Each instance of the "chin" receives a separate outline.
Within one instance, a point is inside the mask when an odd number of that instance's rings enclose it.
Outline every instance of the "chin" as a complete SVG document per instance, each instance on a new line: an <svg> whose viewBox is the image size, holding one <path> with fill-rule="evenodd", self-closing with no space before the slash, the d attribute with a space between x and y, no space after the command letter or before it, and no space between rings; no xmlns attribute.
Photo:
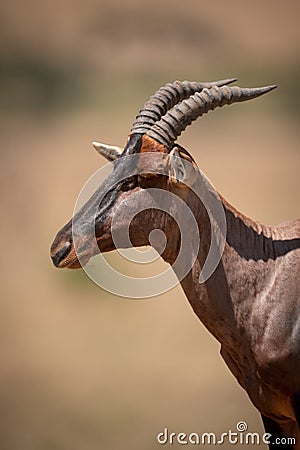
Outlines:
<svg viewBox="0 0 300 450"><path fill-rule="evenodd" d="M72 269L72 270L76 269L80 269L86 264L81 265L81 264L78 260L76 261L75 261L69 265L65 267L68 269Z"/></svg>
<svg viewBox="0 0 300 450"><path fill-rule="evenodd" d="M60 266L61 268L72 269L80 269L84 267L89 261L93 255L89 254L85 254L75 258L73 254L73 258L66 259L62 265Z"/></svg>

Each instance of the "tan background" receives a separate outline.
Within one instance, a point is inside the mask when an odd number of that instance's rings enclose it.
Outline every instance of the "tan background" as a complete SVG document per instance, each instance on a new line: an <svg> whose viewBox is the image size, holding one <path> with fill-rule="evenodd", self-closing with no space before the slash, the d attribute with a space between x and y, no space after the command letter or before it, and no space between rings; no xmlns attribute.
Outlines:
<svg viewBox="0 0 300 450"><path fill-rule="evenodd" d="M90 142L96 139L123 146L135 114L146 98L161 85L174 79L207 80L237 76L242 87L278 83L278 90L254 102L219 110L201 119L180 138L180 143L192 152L202 169L221 193L238 208L251 217L272 224L299 216L299 57L299 1L207 1L94 1L77 2L68 0L36 1L5 0L0 8L1 214L1 235L0 448L6 450L149 450L157 447L154 436L165 427L174 432L221 432L233 429L239 420L246 420L250 431L262 431L260 417L219 357L219 346L194 316L180 288L152 300L136 301L114 297L99 289L81 272L54 270L49 259L49 247L56 232L70 217L79 191L89 176L104 163L91 147Z"/></svg>

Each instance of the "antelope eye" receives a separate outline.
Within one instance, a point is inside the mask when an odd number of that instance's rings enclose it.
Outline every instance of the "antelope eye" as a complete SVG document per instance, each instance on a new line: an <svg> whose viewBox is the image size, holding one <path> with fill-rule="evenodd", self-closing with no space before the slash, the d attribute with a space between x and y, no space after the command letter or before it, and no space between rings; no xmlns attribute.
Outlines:
<svg viewBox="0 0 300 450"><path fill-rule="evenodd" d="M127 191L133 189L137 186L137 178L138 177L134 176L129 178L125 180L124 180L121 186L121 190L123 191Z"/></svg>

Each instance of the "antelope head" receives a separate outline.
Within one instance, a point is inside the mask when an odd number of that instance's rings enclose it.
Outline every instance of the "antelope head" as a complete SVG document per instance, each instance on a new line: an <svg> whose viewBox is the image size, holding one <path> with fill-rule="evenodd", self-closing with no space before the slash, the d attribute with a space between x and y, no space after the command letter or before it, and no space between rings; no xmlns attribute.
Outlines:
<svg viewBox="0 0 300 450"><path fill-rule="evenodd" d="M104 252L116 249L111 230L112 221L120 206L125 201L129 207L123 208L116 223L117 231L121 237L120 246L127 247L127 242L122 243L122 235L128 227L128 212L130 208L130 197L135 203L140 197L133 194L143 191L146 195L153 188L174 193L185 200L190 194L189 186L196 182L198 172L195 161L187 151L176 143L176 139L192 122L205 113L218 107L255 98L271 90L277 86L250 89L227 85L237 79L228 79L213 82L201 83L188 81L169 83L157 91L144 105L136 117L124 149L95 142L94 146L99 153L113 163L113 171L99 187L87 202L57 234L51 248L51 257L54 265L59 268L78 268L87 263L89 259L100 251ZM170 216L158 208L153 214L157 200L152 198L151 207L146 216L137 215L130 225L131 244L135 246L149 245L149 234L153 229L162 228L170 241L170 245L174 244L174 226L170 224ZM73 223L76 223L76 250L74 243ZM152 155L147 160L146 155ZM133 159L128 157L135 155Z"/></svg>

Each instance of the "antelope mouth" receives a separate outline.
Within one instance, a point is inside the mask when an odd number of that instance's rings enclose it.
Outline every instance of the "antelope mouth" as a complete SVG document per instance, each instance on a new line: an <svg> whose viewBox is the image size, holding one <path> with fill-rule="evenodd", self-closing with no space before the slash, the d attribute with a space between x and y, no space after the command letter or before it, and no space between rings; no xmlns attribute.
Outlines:
<svg viewBox="0 0 300 450"><path fill-rule="evenodd" d="M72 243L68 240L59 250L51 248L51 257L52 261L56 268L57 267L62 267L64 266L64 262L66 262L71 251L72 247Z"/></svg>
<svg viewBox="0 0 300 450"><path fill-rule="evenodd" d="M93 255L91 247L88 241L84 242L79 249L75 250L74 243L71 241L67 241L59 248L53 245L51 249L51 258L53 263L55 267L59 268L63 268L76 269L81 268L87 264L87 263Z"/></svg>

